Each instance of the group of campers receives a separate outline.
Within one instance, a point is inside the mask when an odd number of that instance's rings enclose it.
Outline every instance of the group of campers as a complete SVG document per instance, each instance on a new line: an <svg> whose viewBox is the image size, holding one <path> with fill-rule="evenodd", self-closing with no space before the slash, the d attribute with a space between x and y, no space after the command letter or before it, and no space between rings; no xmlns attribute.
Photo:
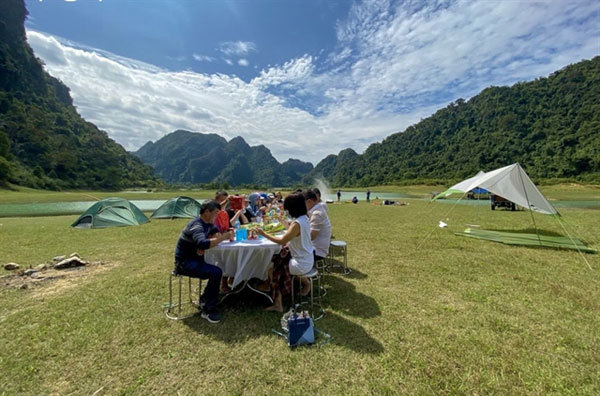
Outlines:
<svg viewBox="0 0 600 396"><path fill-rule="evenodd" d="M231 228L236 223L261 222L265 215L275 216L286 229L282 235L269 235L260 226L255 229L260 236L283 246L281 252L274 255L272 259L273 265L269 272L268 280L261 286L265 291L270 291L274 304L266 309L283 313L283 297L291 292L291 276L298 276L302 285L300 295L310 294L310 282L303 276L312 270L315 262L324 258L328 252L331 236L331 228L326 205L321 199L320 191L316 188L305 191L297 190L284 198L280 193L254 193L247 196L230 196L224 191L217 192L214 199L202 203L199 216L188 223L181 232L175 248L175 272L182 275L209 280L201 297L201 316L211 323L218 323L221 319L221 315L217 308L220 293L229 293L230 278L224 277L220 268L205 261L204 252L224 241L233 239Z"/></svg>

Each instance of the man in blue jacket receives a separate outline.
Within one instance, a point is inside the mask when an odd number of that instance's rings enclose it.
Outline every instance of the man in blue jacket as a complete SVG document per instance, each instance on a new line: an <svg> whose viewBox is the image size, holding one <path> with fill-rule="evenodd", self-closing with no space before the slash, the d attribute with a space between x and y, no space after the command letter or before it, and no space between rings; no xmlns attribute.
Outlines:
<svg viewBox="0 0 600 396"><path fill-rule="evenodd" d="M215 201L205 201L201 206L199 217L188 223L182 231L177 242L175 250L175 270L178 274L203 279L209 279L201 299L204 303L201 316L211 323L217 323L221 321L221 316L216 307L218 300L220 283L223 271L217 266L207 263L204 258L204 251L217 245L222 241L230 239L231 232L220 233L213 223L217 215L221 209L220 204Z"/></svg>

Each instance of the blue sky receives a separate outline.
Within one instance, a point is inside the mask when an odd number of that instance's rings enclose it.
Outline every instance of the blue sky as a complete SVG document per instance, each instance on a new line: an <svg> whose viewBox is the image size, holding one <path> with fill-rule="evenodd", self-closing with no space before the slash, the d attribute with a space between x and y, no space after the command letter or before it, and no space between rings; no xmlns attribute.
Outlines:
<svg viewBox="0 0 600 396"><path fill-rule="evenodd" d="M600 1L445 1L337 0L212 0L27 0L29 15L26 25L30 45L46 65L46 70L69 86L79 112L127 149L131 151L176 129L219 134L228 139L241 136L252 145L265 144L281 162L291 157L316 163L327 155L350 147L361 153L368 145L402 130L458 98L468 99L489 85L509 85L547 75L567 65L600 54Z"/></svg>

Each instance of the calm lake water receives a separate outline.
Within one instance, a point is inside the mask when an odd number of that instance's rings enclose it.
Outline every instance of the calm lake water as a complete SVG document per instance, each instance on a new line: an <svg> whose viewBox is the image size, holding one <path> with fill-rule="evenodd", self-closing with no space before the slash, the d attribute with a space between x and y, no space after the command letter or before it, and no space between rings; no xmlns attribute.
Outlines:
<svg viewBox="0 0 600 396"><path fill-rule="evenodd" d="M77 214L81 214L97 201L81 201L79 202L42 203L26 204L4 204L0 205L0 217L16 217L39 216L66 215ZM131 202L144 212L153 211L163 204L167 200L131 200Z"/></svg>
<svg viewBox="0 0 600 396"><path fill-rule="evenodd" d="M27 204L0 204L0 217L17 217L40 216L69 215L78 215L82 213L95 203L95 201L82 201L78 202L41 203ZM600 201L551 201L551 204L558 209L567 207L572 208L600 209ZM371 193L371 200L375 199L400 200L408 198L417 199L430 199L422 196L398 193L394 193L376 192L378 193ZM152 212L167 200L132 200L131 202L145 212ZM341 197L341 201L350 201L355 195L361 203L366 201L366 193L363 191L343 191ZM463 199L458 203L462 205L489 205L489 200L471 200ZM453 204L457 201L453 199L441 199L435 202L443 204ZM324 194L325 199L329 200L338 201L335 192L331 194Z"/></svg>
<svg viewBox="0 0 600 396"><path fill-rule="evenodd" d="M97 201L80 201L78 202L40 203L18 204L0 204L0 217L17 217L40 216L67 215L80 215ZM132 203L145 212L151 212L155 210L167 200L131 200ZM371 193L372 200L377 196L382 199L398 200L404 198L421 198L418 196L414 196L398 193ZM344 191L341 197L341 201L349 201L356 195L360 202L366 200L366 193L355 191ZM335 193L333 194L325 194L325 199L337 200Z"/></svg>
<svg viewBox="0 0 600 396"><path fill-rule="evenodd" d="M423 195L414 195L398 193L372 192L370 196L371 200L378 198L381 199L394 200L398 200L404 198L423 198ZM366 191L341 191L341 201L350 201L355 195L359 201L366 201ZM324 195L321 197L327 200L337 201L337 196L335 191L331 193L322 194Z"/></svg>

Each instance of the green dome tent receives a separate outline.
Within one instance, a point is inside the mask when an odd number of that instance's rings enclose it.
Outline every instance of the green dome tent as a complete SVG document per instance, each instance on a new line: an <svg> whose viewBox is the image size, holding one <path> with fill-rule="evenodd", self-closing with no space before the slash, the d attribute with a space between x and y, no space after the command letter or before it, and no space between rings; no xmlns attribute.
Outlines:
<svg viewBox="0 0 600 396"><path fill-rule="evenodd" d="M148 219L137 206L127 200L116 197L112 197L97 202L85 211L71 226L77 228L101 228L122 226L139 225L149 222Z"/></svg>
<svg viewBox="0 0 600 396"><path fill-rule="evenodd" d="M150 217L159 219L162 218L194 218L199 216L201 204L197 201L195 199L183 196L178 196L167 201L154 211Z"/></svg>

